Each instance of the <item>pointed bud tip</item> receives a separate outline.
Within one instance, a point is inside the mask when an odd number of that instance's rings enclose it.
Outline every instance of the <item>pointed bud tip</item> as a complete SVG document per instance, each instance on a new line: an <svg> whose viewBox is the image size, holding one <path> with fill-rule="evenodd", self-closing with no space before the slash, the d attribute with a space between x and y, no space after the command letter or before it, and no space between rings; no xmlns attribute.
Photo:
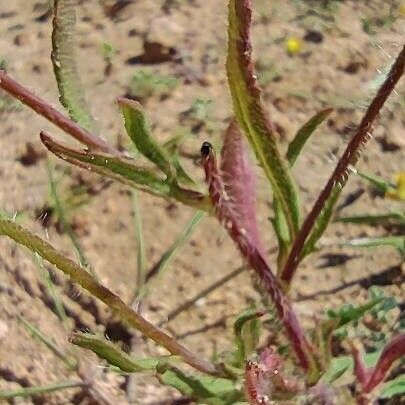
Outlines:
<svg viewBox="0 0 405 405"><path fill-rule="evenodd" d="M120 107L125 107L123 106L129 107L135 110L143 110L143 106L138 101L134 100L121 96L119 97L117 97L117 102Z"/></svg>
<svg viewBox="0 0 405 405"><path fill-rule="evenodd" d="M208 142L204 142L201 147L201 153L202 157L208 157L212 151L212 145Z"/></svg>

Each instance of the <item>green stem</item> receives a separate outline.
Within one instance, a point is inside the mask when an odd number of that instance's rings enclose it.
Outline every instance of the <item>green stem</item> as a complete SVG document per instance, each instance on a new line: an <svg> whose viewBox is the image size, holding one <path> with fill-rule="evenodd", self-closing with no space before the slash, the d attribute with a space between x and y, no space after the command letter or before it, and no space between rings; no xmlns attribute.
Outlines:
<svg viewBox="0 0 405 405"><path fill-rule="evenodd" d="M67 381L69 382L64 382L55 384L51 384L46 386L20 388L15 390L5 391L0 391L0 399L11 399L17 397L28 397L36 395L40 395L57 391L65 389L74 388L84 387L87 385L80 381L75 382L71 382Z"/></svg>
<svg viewBox="0 0 405 405"><path fill-rule="evenodd" d="M86 257L82 247L75 233L65 215L65 210L59 196L55 180L54 181L52 165L48 157L46 166L49 182L49 186L51 197L53 200L56 214L62 225L63 229L71 240L74 247L77 253L79 261L82 266L86 268L96 277L95 273Z"/></svg>
<svg viewBox="0 0 405 405"><path fill-rule="evenodd" d="M138 372L142 371L155 370L160 363L165 362L169 359L174 359L173 356L155 357L153 358L137 359L130 356L121 350L112 343L95 335L87 333L75 332L69 336L69 342L73 344L92 351L99 357L107 361L111 365L118 367L122 371L130 373Z"/></svg>
<svg viewBox="0 0 405 405"><path fill-rule="evenodd" d="M0 218L0 234L6 235L18 243L37 253L64 273L73 281L80 285L91 294L99 299L107 305L112 311L116 315L122 320L139 331L143 334L168 350L171 354L181 356L186 363L200 371L214 375L218 375L218 371L216 366L210 362L191 352L185 347L180 344L170 336L157 328L126 305L119 297L97 281L94 277L78 264L67 258L60 253L51 245L37 236L15 223L6 219Z"/></svg>
<svg viewBox="0 0 405 405"><path fill-rule="evenodd" d="M138 297L145 284L146 278L146 269L145 246L143 234L143 229L141 213L140 206L139 208L138 194L137 190L132 190L132 197L134 217L135 233L137 244L138 251L137 256L137 275L136 288L134 293L134 297L133 301Z"/></svg>

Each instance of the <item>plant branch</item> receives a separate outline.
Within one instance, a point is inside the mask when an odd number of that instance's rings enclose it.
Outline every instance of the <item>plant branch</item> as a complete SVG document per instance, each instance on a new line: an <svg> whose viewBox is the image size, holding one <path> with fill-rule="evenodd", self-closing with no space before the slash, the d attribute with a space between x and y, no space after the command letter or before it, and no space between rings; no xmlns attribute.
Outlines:
<svg viewBox="0 0 405 405"><path fill-rule="evenodd" d="M115 294L107 288L97 282L95 278L82 267L76 263L59 253L53 246L12 221L6 219L0 218L0 235L6 235L18 243L37 253L64 273L73 281L80 285L90 293L102 301L122 320L139 331L143 334L168 350L171 354L181 356L185 362L200 371L214 375L218 375L218 371L215 365L201 358L190 351L164 332L160 330L130 308Z"/></svg>
<svg viewBox="0 0 405 405"><path fill-rule="evenodd" d="M302 250L305 242L322 210L335 187L343 187L350 173L349 166L355 164L358 159L361 150L370 138L372 129L372 125L379 113L385 102L394 89L404 72L405 60L405 45L393 65L386 79L382 85L368 108L353 137L347 147L325 187L320 194L311 211L305 220L295 240L281 275L281 279L288 288L297 268Z"/></svg>
<svg viewBox="0 0 405 405"><path fill-rule="evenodd" d="M89 132L53 107L46 101L37 96L9 76L4 70L0 70L0 87L11 95L60 128L65 132L83 144L87 145L89 148L101 151L109 154L122 156L123 154L111 146L101 138Z"/></svg>
<svg viewBox="0 0 405 405"><path fill-rule="evenodd" d="M10 399L18 397L24 398L33 396L46 394L49 393L66 389L75 388L81 388L86 387L86 384L81 381L68 381L44 386L30 387L20 388L15 390L5 391L0 391L0 399Z"/></svg>
<svg viewBox="0 0 405 405"><path fill-rule="evenodd" d="M308 372L308 380L312 381L317 373L317 367L314 360L311 347L305 336L304 332L288 299L284 294L278 281L255 245L252 240L243 228L241 228L230 206L217 165L215 155L212 147L208 142L204 142L201 149L202 161L204 168L210 196L218 219L224 226L230 236L249 265L257 274L264 288L271 298L275 306L279 318L283 323L287 336L298 359L300 365L304 370Z"/></svg>

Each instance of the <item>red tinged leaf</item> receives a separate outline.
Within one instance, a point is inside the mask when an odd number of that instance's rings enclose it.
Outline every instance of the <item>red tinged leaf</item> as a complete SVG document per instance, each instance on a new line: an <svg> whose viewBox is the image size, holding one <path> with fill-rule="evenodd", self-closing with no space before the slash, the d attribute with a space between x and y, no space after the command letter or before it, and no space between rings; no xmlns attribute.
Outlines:
<svg viewBox="0 0 405 405"><path fill-rule="evenodd" d="M291 235L296 235L300 222L300 213L297 190L294 180L290 172L288 163L279 150L275 129L265 109L261 99L261 90L258 84L252 56L251 30L252 20L252 0L230 0L228 6L228 52L226 66L229 86L232 98L235 117L251 146L270 183L274 194L279 202L284 215Z"/></svg>
<svg viewBox="0 0 405 405"><path fill-rule="evenodd" d="M263 256L264 250L260 237L256 215L256 184L254 172L249 159L247 145L237 125L236 121L232 120L227 129L221 154L221 174L224 185L224 190L229 200L230 206L234 212L235 218L238 221L241 228L246 230L246 236Z"/></svg>
<svg viewBox="0 0 405 405"><path fill-rule="evenodd" d="M360 352L353 345L352 349L352 353L354 361L354 372L362 387L362 391L365 393L369 393L378 385L383 381L392 365L396 361L405 355L405 333L395 336L387 345L386 345L381 354L375 367L370 368L366 368L362 360Z"/></svg>
<svg viewBox="0 0 405 405"><path fill-rule="evenodd" d="M250 266L258 275L262 284L271 297L277 311L279 319L283 322L287 335L296 354L302 368L311 372L317 370L312 355L312 350L307 340L288 299L283 293L280 285L266 262L263 258L259 251L248 236L246 230L241 227L235 214L231 203L226 193L220 171L218 169L215 155L212 146L208 142L204 142L201 149L202 161L204 168L210 196L216 215L220 222L223 223L230 236L236 244L242 255Z"/></svg>

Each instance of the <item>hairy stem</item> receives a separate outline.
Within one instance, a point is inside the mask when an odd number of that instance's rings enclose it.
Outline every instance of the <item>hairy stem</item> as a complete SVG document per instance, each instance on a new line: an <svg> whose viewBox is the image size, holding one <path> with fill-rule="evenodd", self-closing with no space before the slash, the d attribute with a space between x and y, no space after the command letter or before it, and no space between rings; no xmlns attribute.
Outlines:
<svg viewBox="0 0 405 405"><path fill-rule="evenodd" d="M405 58L405 45L391 68L390 72L371 103L358 127L356 132L339 161L334 171L330 177L325 187L320 194L311 211L306 218L295 240L281 275L281 280L288 287L291 282L297 268L299 260L304 244L314 225L316 220L321 213L327 201L335 187L343 187L350 173L349 166L355 164L361 150L369 140L372 129L372 125L388 97L391 93L404 72Z"/></svg>
<svg viewBox="0 0 405 405"><path fill-rule="evenodd" d="M90 148L114 155L121 155L123 154L111 146L101 138L91 133L54 108L47 102L34 94L9 76L4 70L0 70L0 87L11 95L60 128L65 132L80 142L86 145Z"/></svg>
<svg viewBox="0 0 405 405"><path fill-rule="evenodd" d="M310 345L306 339L302 328L295 314L289 301L283 293L278 281L247 233L239 224L232 210L229 205L229 200L225 192L221 176L217 167L216 160L212 147L209 143L205 142L201 149L202 159L210 196L218 218L224 226L251 268L258 274L261 282L274 303L279 318L283 323L286 333L297 356L299 363L304 370L308 371L311 376L316 366L314 362Z"/></svg>
<svg viewBox="0 0 405 405"><path fill-rule="evenodd" d="M181 356L185 362L198 370L209 374L218 375L218 370L214 365L191 352L171 337L156 327L134 311L129 307L115 294L107 288L99 283L92 275L79 265L61 254L54 247L48 243L12 221L6 219L0 218L0 235L6 235L18 243L37 253L64 273L73 281L81 286L91 294L99 299L103 302L122 320L139 331L143 334L168 350L171 354Z"/></svg>

